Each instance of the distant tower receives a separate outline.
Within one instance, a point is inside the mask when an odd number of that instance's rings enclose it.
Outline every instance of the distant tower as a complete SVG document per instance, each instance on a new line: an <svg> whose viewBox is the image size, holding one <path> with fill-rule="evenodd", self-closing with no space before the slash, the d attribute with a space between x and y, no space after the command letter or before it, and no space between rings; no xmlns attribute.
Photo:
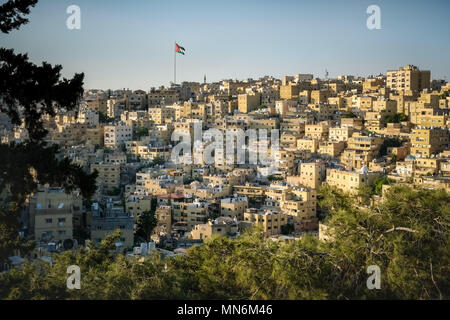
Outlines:
<svg viewBox="0 0 450 320"><path fill-rule="evenodd" d="M328 80L328 76L329 74L326 68L325 71L325 79Z"/></svg>
<svg viewBox="0 0 450 320"><path fill-rule="evenodd" d="M206 73L204 76L204 84L206 84Z"/></svg>

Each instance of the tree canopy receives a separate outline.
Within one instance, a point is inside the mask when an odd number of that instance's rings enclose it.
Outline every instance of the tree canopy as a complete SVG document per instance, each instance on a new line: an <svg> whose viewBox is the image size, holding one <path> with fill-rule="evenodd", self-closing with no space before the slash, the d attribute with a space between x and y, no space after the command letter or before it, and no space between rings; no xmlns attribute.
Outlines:
<svg viewBox="0 0 450 320"><path fill-rule="evenodd" d="M0 299L247 299L448 299L450 294L449 227L450 220L449 195L443 190L414 190L404 186L393 186L387 193L383 201L369 209L362 209L347 205L353 201L347 194L339 201L323 199L322 203L333 207L327 219L327 225L333 237L328 241L320 241L314 236L305 236L297 241L289 242L266 240L259 230L251 230L234 239L223 237L213 237L203 245L190 248L185 255L164 259L157 253L143 260L111 254L114 235L104 241L101 247L55 255L55 261L52 268L44 262L25 264L21 270L15 269L0 275ZM66 267L73 264L80 266L82 275L81 290L70 290L66 288ZM381 271L381 290L369 290L366 285L368 276L367 267L371 265L378 265Z"/></svg>
<svg viewBox="0 0 450 320"><path fill-rule="evenodd" d="M80 166L72 164L68 158L61 156L57 145L49 145L45 140L48 133L43 120L48 116L53 117L58 110L68 111L77 109L83 94L84 73L75 74L72 79L61 78L62 66L58 65L53 66L44 61L41 65L36 65L28 60L27 54L16 54L13 49L0 48L0 111L8 116L12 124L17 126L22 125L27 131L29 138L20 143L0 144L0 193L5 194L0 204L0 229L8 230L9 238L4 240L11 245L5 246L5 250L0 257L2 261L18 247L17 236L21 226L11 221L17 220L21 207L27 196L36 190L38 183L64 187L67 193L79 188L84 197L88 198L92 196L96 189L95 182L97 176L96 172L89 174L83 171ZM25 17L36 4L37 0L11 0L0 6L0 29L4 34L28 22Z"/></svg>

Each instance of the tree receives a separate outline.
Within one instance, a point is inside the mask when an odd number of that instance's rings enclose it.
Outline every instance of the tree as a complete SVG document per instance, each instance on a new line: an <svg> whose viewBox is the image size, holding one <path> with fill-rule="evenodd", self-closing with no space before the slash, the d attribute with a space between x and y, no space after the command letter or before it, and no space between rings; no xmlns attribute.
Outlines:
<svg viewBox="0 0 450 320"><path fill-rule="evenodd" d="M158 253L141 260L112 254L117 233L108 237L98 247L91 244L88 250L55 254L53 268L44 262L27 263L21 268L15 268L7 273L0 273L0 299L230 299L394 299L448 299L450 295L450 280L449 276L450 254L449 236L450 210L448 206L450 195L444 190L415 190L405 186L393 186L381 201L373 207L362 210L353 206L336 204L336 210L331 211L327 223L328 228L334 232L332 241L323 242L312 236L304 236L296 241L288 242L267 240L258 228L245 231L235 239L213 236L202 245L189 248L185 255L162 259ZM83 270L81 290L70 290L66 288L67 266L77 264ZM381 273L381 290L369 290L366 285L368 277L366 270L369 265L379 265Z"/></svg>
<svg viewBox="0 0 450 320"><path fill-rule="evenodd" d="M341 118L357 118L357 115L350 111L347 111L346 113L341 116Z"/></svg>
<svg viewBox="0 0 450 320"><path fill-rule="evenodd" d="M276 181L285 180L281 177L273 175L269 175L268 177L267 175L267 178L269 182Z"/></svg>
<svg viewBox="0 0 450 320"><path fill-rule="evenodd" d="M155 213L155 211L145 211L137 218L136 225L136 234L135 232L136 237L146 242L150 241L153 230L156 226L158 221L157 220Z"/></svg>
<svg viewBox="0 0 450 320"><path fill-rule="evenodd" d="M396 114L387 116L385 119L385 123L398 123L403 122L408 120L408 116L402 113L398 113Z"/></svg>
<svg viewBox="0 0 450 320"><path fill-rule="evenodd" d="M110 123L114 121L114 119L109 117L104 113L103 112L99 112L99 122L102 123Z"/></svg>
<svg viewBox="0 0 450 320"><path fill-rule="evenodd" d="M390 180L386 177L388 176L383 176L375 179L373 183L373 189L375 194L380 195L381 195L382 190L382 186L385 184L390 184Z"/></svg>
<svg viewBox="0 0 450 320"><path fill-rule="evenodd" d="M143 135L144 136L148 135L148 128L144 127L139 127L136 132L136 139L140 139Z"/></svg>
<svg viewBox="0 0 450 320"><path fill-rule="evenodd" d="M153 166L157 165L161 165L165 164L165 160L164 157L160 156L161 155L157 155L153 158L152 163Z"/></svg>
<svg viewBox="0 0 450 320"><path fill-rule="evenodd" d="M288 235L292 233L295 229L295 228L293 224L286 224L281 226L281 234L286 235Z"/></svg>
<svg viewBox="0 0 450 320"><path fill-rule="evenodd" d="M344 193L337 188L336 187L324 184L318 190L319 220L323 220L333 212L340 209L347 210L351 209L353 206L351 197L347 194Z"/></svg>
<svg viewBox="0 0 450 320"><path fill-rule="evenodd" d="M379 157L387 155L388 153L387 149L390 147L399 147L402 145L399 139L397 138L385 138L381 146L379 152Z"/></svg>
<svg viewBox="0 0 450 320"><path fill-rule="evenodd" d="M11 31L15 29L19 29L20 26L29 22L27 18L24 15L30 14L30 8L35 6L38 0L11 0L0 6L0 31L7 34Z"/></svg>
<svg viewBox="0 0 450 320"><path fill-rule="evenodd" d="M363 184L365 185L361 185L358 189L358 193L357 194L359 199L362 204L366 205L370 205L370 201L372 197L374 194L374 190L372 186L370 186Z"/></svg>
<svg viewBox="0 0 450 320"><path fill-rule="evenodd" d="M83 196L88 198L96 191L95 180L98 173L86 174L80 166L72 164L68 158L59 156L59 148L55 145L48 145L44 140L48 132L44 126L44 117L56 115L57 110L75 110L78 106L83 93L83 84L84 74L75 74L72 79L61 78L62 67L58 65L54 66L44 62L39 66L29 62L27 54L17 54L11 49L0 48L0 111L6 114L13 125L23 125L27 130L29 139L21 143L0 144L0 153L2 157L0 163L0 192L7 195L0 204L3 210L7 210L14 219L18 219L20 209L27 196L36 190L38 183L62 186L69 192L79 188ZM0 30L5 33L18 28L29 21L23 16L29 13L31 7L35 6L37 0L11 0L0 6ZM15 241L20 225L12 224L9 218L0 219L0 228L11 230L8 234L12 236L6 242L17 245L8 246L0 259L5 261L5 256L20 248L19 242Z"/></svg>

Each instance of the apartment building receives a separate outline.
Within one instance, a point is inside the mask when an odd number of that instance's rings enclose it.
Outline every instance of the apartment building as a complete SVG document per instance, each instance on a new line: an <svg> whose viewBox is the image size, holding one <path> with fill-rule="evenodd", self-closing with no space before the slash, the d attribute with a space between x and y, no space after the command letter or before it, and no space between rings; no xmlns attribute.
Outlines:
<svg viewBox="0 0 450 320"><path fill-rule="evenodd" d="M320 140L326 140L328 139L329 129L329 125L325 122L321 122L323 123L315 124L309 124L305 125L305 137Z"/></svg>
<svg viewBox="0 0 450 320"><path fill-rule="evenodd" d="M236 218L239 220L243 220L244 216L244 213L248 207L248 201L247 197L243 196L237 196L233 197L228 197L220 200L220 212L221 216L227 217Z"/></svg>
<svg viewBox="0 0 450 320"><path fill-rule="evenodd" d="M368 136L364 136L359 133L354 133L352 137L348 139L347 143L348 147L343 151L340 158L341 162L354 168L361 168L364 166L368 166L370 161L371 161L377 157L381 146L383 141L383 138Z"/></svg>
<svg viewBox="0 0 450 320"><path fill-rule="evenodd" d="M326 174L326 168L325 163L319 162L314 162L310 163L301 163L299 167L299 176L287 176L287 182L292 185L301 186L312 189L318 189L323 181L325 180Z"/></svg>
<svg viewBox="0 0 450 320"><path fill-rule="evenodd" d="M158 107L152 107L148 109L149 118L150 118L154 123L159 125L164 124L167 122L172 122L175 120L176 114L176 110L177 109L172 106L162 106Z"/></svg>
<svg viewBox="0 0 450 320"><path fill-rule="evenodd" d="M105 239L107 235L114 233L116 230L120 230L120 238L115 247L122 251L133 247L134 241L134 218L129 214L123 210L123 207L117 207L107 208L102 214L97 203L94 203L92 207L91 224L91 240L96 244L98 244Z"/></svg>
<svg viewBox="0 0 450 320"><path fill-rule="evenodd" d="M396 70L388 71L387 74L386 87L398 91L421 91L424 89L430 89L430 83L431 71L426 71L420 70L415 66L411 65L407 65Z"/></svg>
<svg viewBox="0 0 450 320"><path fill-rule="evenodd" d="M439 128L417 128L412 130L411 135L411 155L418 157L429 157L432 155L437 154L441 152L449 147L449 132L447 129Z"/></svg>
<svg viewBox="0 0 450 320"><path fill-rule="evenodd" d="M261 227L263 232L266 237L280 234L282 226L286 225L288 222L288 215L280 212L269 210L261 210L253 208L248 208L244 214L244 221L254 226Z"/></svg>
<svg viewBox="0 0 450 320"><path fill-rule="evenodd" d="M238 97L238 108L241 113L248 113L254 110L259 106L261 105L261 94L258 92L250 92L252 93L239 94Z"/></svg>
<svg viewBox="0 0 450 320"><path fill-rule="evenodd" d="M319 144L319 148L317 153L326 158L336 158L341 154L345 147L345 142L343 141L324 141Z"/></svg>
<svg viewBox="0 0 450 320"><path fill-rule="evenodd" d="M119 164L96 163L91 165L91 172L98 171L97 183L99 183L105 190L110 191L120 186L120 173L121 169Z"/></svg>
<svg viewBox="0 0 450 320"><path fill-rule="evenodd" d="M49 241L58 242L73 238L73 228L83 226L82 211L82 196L75 192L68 193L62 188L58 188L38 187L38 190L29 199L29 230L30 234L34 234L34 239L38 241Z"/></svg>
<svg viewBox="0 0 450 320"><path fill-rule="evenodd" d="M104 146L112 148L116 148L120 147L125 144L126 141L132 141L132 127L122 122L117 123L119 124L114 125L110 125L104 126Z"/></svg>
<svg viewBox="0 0 450 320"><path fill-rule="evenodd" d="M141 195L131 195L126 199L125 206L125 211L129 213L134 217L138 217L139 216L143 213L152 209L152 198L151 196Z"/></svg>
<svg viewBox="0 0 450 320"><path fill-rule="evenodd" d="M229 217L220 217L212 221L208 220L205 224L197 224L191 232L191 238L197 240L205 240L214 236L235 236L238 232L238 227L239 223L235 220Z"/></svg>
<svg viewBox="0 0 450 320"><path fill-rule="evenodd" d="M327 102L327 101L330 96L330 92L329 90L325 90L321 89L323 90L312 90L311 93L310 102L313 104L319 103L323 103Z"/></svg>
<svg viewBox="0 0 450 320"><path fill-rule="evenodd" d="M159 106L172 105L178 101L179 99L179 93L175 90L160 88L162 89L154 89L153 87L147 95L147 100L149 107L155 106Z"/></svg>
<svg viewBox="0 0 450 320"><path fill-rule="evenodd" d="M334 141L348 141L348 140L353 134L354 129L351 127L331 127L333 128L329 128L329 140Z"/></svg>
<svg viewBox="0 0 450 320"><path fill-rule="evenodd" d="M360 172L352 171L346 171L334 169L328 169L327 174L326 183L331 186L334 186L346 192L353 194L357 194L360 187L364 185L368 186L372 185L374 180L381 175L381 173L375 172L368 172L361 170Z"/></svg>

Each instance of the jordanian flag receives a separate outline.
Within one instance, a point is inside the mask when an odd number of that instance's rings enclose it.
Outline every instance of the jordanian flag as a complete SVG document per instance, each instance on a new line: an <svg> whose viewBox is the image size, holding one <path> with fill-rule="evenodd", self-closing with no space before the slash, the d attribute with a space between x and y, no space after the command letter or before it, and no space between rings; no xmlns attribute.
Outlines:
<svg viewBox="0 0 450 320"><path fill-rule="evenodd" d="M175 52L179 53L183 55L186 54L184 53L185 49L177 44L176 42L175 44Z"/></svg>

